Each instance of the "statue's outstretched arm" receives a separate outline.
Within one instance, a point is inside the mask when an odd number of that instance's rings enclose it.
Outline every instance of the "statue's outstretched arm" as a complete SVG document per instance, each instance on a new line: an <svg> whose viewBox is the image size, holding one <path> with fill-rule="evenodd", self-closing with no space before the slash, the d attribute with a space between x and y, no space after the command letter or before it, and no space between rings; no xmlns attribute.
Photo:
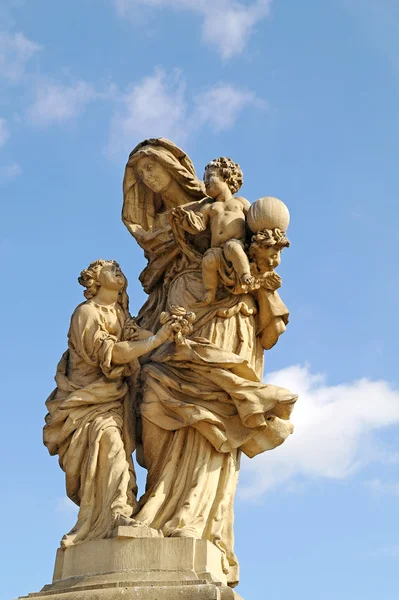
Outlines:
<svg viewBox="0 0 399 600"><path fill-rule="evenodd" d="M168 339L172 339L173 333L173 324L170 322L166 322L156 334L139 341L129 341L117 342L114 346L112 354L112 362L115 364L126 364L131 362L135 359L140 357L152 351L157 348Z"/></svg>

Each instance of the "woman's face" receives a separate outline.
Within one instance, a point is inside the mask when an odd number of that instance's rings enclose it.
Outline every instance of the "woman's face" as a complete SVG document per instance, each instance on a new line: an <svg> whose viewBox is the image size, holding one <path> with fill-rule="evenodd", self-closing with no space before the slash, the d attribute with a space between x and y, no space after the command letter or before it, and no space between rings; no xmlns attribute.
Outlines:
<svg viewBox="0 0 399 600"><path fill-rule="evenodd" d="M143 157L138 160L136 168L137 175L143 182L146 186L156 193L161 193L169 187L173 179L169 173L161 164L151 157Z"/></svg>
<svg viewBox="0 0 399 600"><path fill-rule="evenodd" d="M122 289L125 284L125 278L118 264L112 263L105 263L101 269L98 280L101 286L107 289L112 290L118 290Z"/></svg>

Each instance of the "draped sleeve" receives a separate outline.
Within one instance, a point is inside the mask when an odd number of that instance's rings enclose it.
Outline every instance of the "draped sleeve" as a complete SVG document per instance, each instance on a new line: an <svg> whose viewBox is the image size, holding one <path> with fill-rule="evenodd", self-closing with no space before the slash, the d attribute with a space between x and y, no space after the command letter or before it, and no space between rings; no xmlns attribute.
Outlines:
<svg viewBox="0 0 399 600"><path fill-rule="evenodd" d="M72 317L69 335L70 347L76 354L88 367L97 368L109 379L116 379L122 376L125 370L125 365L120 365L116 366L112 364L112 356L114 345L118 342L118 338L107 330L105 322L102 317L101 313L91 302L87 302L77 307Z"/></svg>

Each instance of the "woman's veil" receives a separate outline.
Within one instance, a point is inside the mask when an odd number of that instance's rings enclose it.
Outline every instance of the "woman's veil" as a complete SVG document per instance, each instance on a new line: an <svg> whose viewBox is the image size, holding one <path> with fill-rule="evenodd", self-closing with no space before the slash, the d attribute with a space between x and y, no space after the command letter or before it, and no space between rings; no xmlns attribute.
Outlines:
<svg viewBox="0 0 399 600"><path fill-rule="evenodd" d="M164 138L151 138L143 141L136 146L130 154L125 170L123 185L123 191L124 199L122 213L122 219L126 226L133 225L140 225L145 231L151 231L156 213L162 209L162 198L151 190L137 177L135 166L139 159L146 156L152 157L165 167L172 176L192 200L201 200L206 196L203 183L197 178L193 164L189 157L178 147L172 142Z"/></svg>

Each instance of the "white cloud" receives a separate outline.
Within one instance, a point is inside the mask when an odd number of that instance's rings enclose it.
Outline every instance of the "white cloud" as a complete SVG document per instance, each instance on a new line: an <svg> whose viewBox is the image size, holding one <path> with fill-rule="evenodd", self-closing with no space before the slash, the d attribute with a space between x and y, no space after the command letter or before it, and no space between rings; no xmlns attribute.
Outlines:
<svg viewBox="0 0 399 600"><path fill-rule="evenodd" d="M15 179L23 172L19 164L15 162L11 162L4 165L0 165L0 183L5 183Z"/></svg>
<svg viewBox="0 0 399 600"><path fill-rule="evenodd" d="M172 139L179 144L184 144L192 134L204 127L210 131L219 132L233 127L241 111L249 105L260 107L266 106L254 93L228 84L219 83L196 96L191 104L187 101L185 82L180 71L176 70L168 73L161 69L157 69L154 74L146 77L121 96L111 124L110 140L108 149L110 154L116 154L120 151L126 152L130 149L134 140L141 138L162 136Z"/></svg>
<svg viewBox="0 0 399 600"><path fill-rule="evenodd" d="M6 31L0 31L0 76L12 81L18 81L23 77L26 64L31 58L41 50L41 46L25 37L23 33L19 32L15 33L11 33Z"/></svg>
<svg viewBox="0 0 399 600"><path fill-rule="evenodd" d="M120 97L119 104L111 123L111 135L109 147L111 153L117 152L120 148L129 149L134 139L152 137L168 137L181 142L186 138L183 124L186 119L187 109L186 103L184 98L185 86L179 71L175 71L169 75L164 70L156 70L154 74L145 78Z"/></svg>
<svg viewBox="0 0 399 600"><path fill-rule="evenodd" d="M202 37L204 42L209 43L217 47L223 58L227 59L242 52L247 43L255 25L261 20L268 16L271 3L271 0L255 0L251 4L234 0L114 0L118 14L124 17L128 15L134 16L138 6L159 7L168 7L176 9L184 9L193 11L202 17Z"/></svg>
<svg viewBox="0 0 399 600"><path fill-rule="evenodd" d="M0 149L5 144L9 137L9 132L6 119L2 118L0 118Z"/></svg>
<svg viewBox="0 0 399 600"><path fill-rule="evenodd" d="M399 496L399 482L392 482L382 481L379 479L374 479L366 482L367 486L374 494Z"/></svg>
<svg viewBox="0 0 399 600"><path fill-rule="evenodd" d="M221 83L199 94L195 100L195 118L201 126L208 124L217 132L229 129L233 126L243 108L250 105L266 108L266 103L256 97L254 93L250 91L240 89L234 85Z"/></svg>
<svg viewBox="0 0 399 600"><path fill-rule="evenodd" d="M244 462L244 469L249 481L241 492L242 497L255 497L270 489L282 484L286 486L314 478L342 479L350 476L358 470L373 462L385 461L384 456L375 434L382 428L399 424L399 391L394 390L386 381L371 381L364 379L345 384L333 386L326 385L324 377L320 375L312 375L307 368L296 366L269 374L266 382L284 386L300 395L293 416L295 432L281 447Z"/></svg>
<svg viewBox="0 0 399 600"><path fill-rule="evenodd" d="M96 99L98 96L92 85L84 81L78 81L74 84L68 85L46 81L41 81L36 86L34 93L34 99L32 105L28 108L27 115L30 122L35 125L47 125L65 122L74 118L81 114L88 103Z"/></svg>
<svg viewBox="0 0 399 600"><path fill-rule="evenodd" d="M256 2L249 6L240 3L227 0L221 0L218 2L202 2L205 8L204 12L203 37L204 41L209 42L219 48L222 57L227 59L243 51L248 41L253 29L257 22L266 17L269 12L270 1L266 0Z"/></svg>

